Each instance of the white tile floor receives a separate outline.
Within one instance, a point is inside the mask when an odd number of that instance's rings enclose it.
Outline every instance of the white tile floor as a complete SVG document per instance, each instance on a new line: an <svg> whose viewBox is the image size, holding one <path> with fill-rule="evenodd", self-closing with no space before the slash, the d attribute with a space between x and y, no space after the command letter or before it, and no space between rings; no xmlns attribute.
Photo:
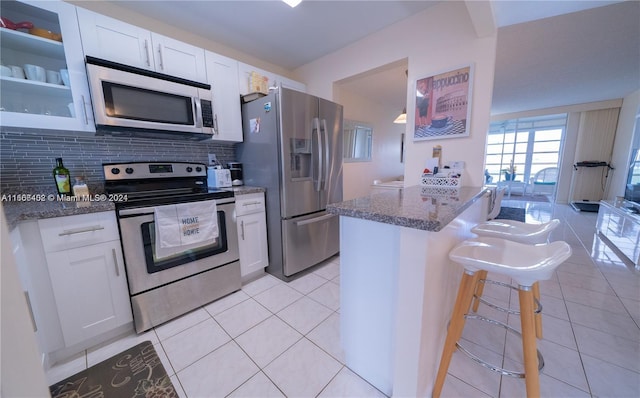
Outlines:
<svg viewBox="0 0 640 398"><path fill-rule="evenodd" d="M269 397L273 396L382 397L381 393L345 367L339 340L339 258L334 256L321 268L291 283L285 283L268 275L244 286L242 290L141 335L129 335L103 346L88 350L67 362L53 367L47 372L48 382L54 383L145 340L151 340L181 397ZM552 235L552 240L566 240L573 248L573 256L558 269L553 279L541 283L544 337L538 344L546 362L541 377L541 389L543 397L634 397L640 394L640 273L630 270L603 244L594 237L596 213L577 213L567 206L504 200L503 206L526 207L528 221L546 221L553 217L565 221ZM458 351L454 356L443 392L444 397L525 397L523 380L499 375L474 363ZM463 338L468 348L482 357L510 369L519 370L522 363L518 338L502 329L469 320ZM517 298L509 289L487 286L484 296L507 305L517 305ZM519 330L519 319L481 307L480 312L502 320Z"/></svg>

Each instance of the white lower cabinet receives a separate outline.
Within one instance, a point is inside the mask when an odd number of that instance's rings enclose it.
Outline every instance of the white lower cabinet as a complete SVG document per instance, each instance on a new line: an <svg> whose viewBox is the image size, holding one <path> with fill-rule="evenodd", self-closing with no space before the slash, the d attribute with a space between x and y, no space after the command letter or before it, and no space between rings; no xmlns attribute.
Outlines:
<svg viewBox="0 0 640 398"><path fill-rule="evenodd" d="M72 346L116 328L131 321L132 317L121 248L119 240L46 254L47 261L57 309L66 347Z"/></svg>
<svg viewBox="0 0 640 398"><path fill-rule="evenodd" d="M243 279L256 273L263 272L264 268L268 265L268 256L267 235L265 205L264 193L256 193L236 196L236 208L241 274Z"/></svg>
<svg viewBox="0 0 640 398"><path fill-rule="evenodd" d="M49 300L53 302L48 308L57 314L55 323L49 322L50 325L60 325L41 332L49 334L61 333L62 343L49 346L47 352L65 350L69 353L98 343L110 333L133 322L125 270L115 212L100 212L37 220L41 250L44 255L50 287ZM47 297L39 297L40 302Z"/></svg>

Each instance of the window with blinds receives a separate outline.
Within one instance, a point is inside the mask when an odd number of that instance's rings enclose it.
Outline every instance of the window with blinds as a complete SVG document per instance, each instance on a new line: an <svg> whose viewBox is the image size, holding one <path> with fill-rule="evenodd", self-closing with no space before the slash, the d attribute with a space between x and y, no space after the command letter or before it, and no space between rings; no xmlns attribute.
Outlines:
<svg viewBox="0 0 640 398"><path fill-rule="evenodd" d="M567 114L559 114L492 122L488 134L485 164L487 171L486 175L491 176L491 182L495 183L509 179L513 181L527 182L540 170L551 167L558 167L567 121Z"/></svg>

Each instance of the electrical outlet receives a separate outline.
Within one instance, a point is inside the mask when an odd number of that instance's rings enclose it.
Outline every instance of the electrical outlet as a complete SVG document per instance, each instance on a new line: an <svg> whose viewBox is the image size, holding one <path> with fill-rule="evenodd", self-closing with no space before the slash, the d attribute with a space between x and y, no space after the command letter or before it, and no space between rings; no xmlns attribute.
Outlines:
<svg viewBox="0 0 640 398"><path fill-rule="evenodd" d="M208 154L208 162L209 166L214 166L218 164L217 158L215 154Z"/></svg>

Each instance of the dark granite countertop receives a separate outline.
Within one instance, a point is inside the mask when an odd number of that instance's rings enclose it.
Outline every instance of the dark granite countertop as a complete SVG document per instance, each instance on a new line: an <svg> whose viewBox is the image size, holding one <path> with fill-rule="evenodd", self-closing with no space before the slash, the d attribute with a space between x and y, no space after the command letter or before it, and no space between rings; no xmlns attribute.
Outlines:
<svg viewBox="0 0 640 398"><path fill-rule="evenodd" d="M421 186L413 186L394 191L381 191L367 196L328 205L327 212L334 214L362 219L433 232L439 231L452 221L485 193L487 189L480 187L463 187L455 189Z"/></svg>
<svg viewBox="0 0 640 398"><path fill-rule="evenodd" d="M93 201L87 202L78 202L61 200L57 200L57 195L50 191L46 192L32 189L23 189L9 190L2 192L3 197L2 199L5 219L10 230L17 226L20 222L25 221L90 213L109 211L115 211L115 204L101 195L100 187L90 187L92 194ZM235 196L261 192L265 192L265 188L246 186L238 186L229 189L233 191Z"/></svg>
<svg viewBox="0 0 640 398"><path fill-rule="evenodd" d="M232 190L236 196L249 194L256 193L262 193L266 191L265 188L260 187L244 186L237 186L230 188L225 188Z"/></svg>
<svg viewBox="0 0 640 398"><path fill-rule="evenodd" d="M34 200L29 201L9 200L3 201L4 214L9 229L13 229L19 222L25 221L57 217L108 211L113 211L115 207L114 203L106 200L82 202L65 201L47 198L44 201Z"/></svg>

